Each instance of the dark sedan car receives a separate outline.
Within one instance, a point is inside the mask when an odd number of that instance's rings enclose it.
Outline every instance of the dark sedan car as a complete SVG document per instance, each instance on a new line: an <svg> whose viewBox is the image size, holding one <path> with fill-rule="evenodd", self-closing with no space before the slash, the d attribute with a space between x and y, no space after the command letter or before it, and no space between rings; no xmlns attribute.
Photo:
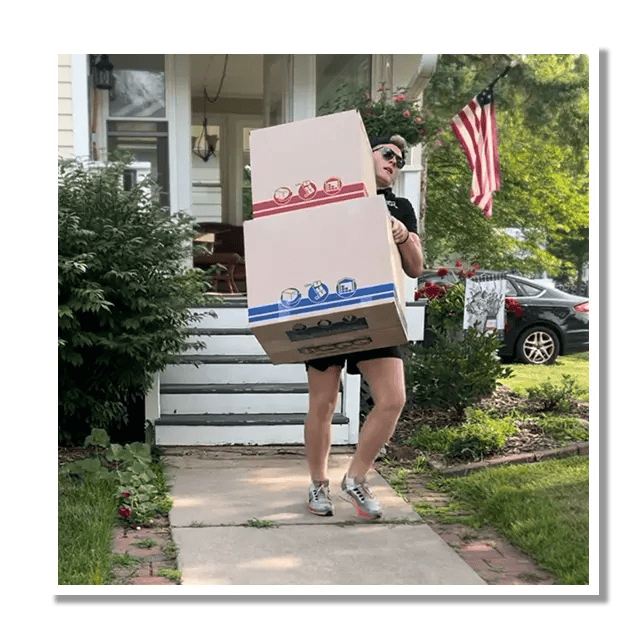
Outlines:
<svg viewBox="0 0 638 635"><path fill-rule="evenodd" d="M524 363L533 364L552 364L559 355L589 350L589 298L570 294L544 285L541 281L531 280L506 272L506 297L516 299L522 310L522 314L518 316L508 310L503 345L498 354L505 360L516 359ZM450 283L458 279L451 269L443 279L435 272L426 273L419 278L420 285L426 281ZM480 279L482 273L477 273L476 279Z"/></svg>

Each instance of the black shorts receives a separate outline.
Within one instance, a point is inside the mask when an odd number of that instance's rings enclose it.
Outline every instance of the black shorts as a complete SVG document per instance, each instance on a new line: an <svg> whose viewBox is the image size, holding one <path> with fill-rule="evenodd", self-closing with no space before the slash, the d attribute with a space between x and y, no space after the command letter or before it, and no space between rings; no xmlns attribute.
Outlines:
<svg viewBox="0 0 638 635"><path fill-rule="evenodd" d="M310 360L305 362L306 370L311 367L321 371L325 371L331 366L338 366L342 369L347 363L346 372L352 375L360 374L357 364L361 361L382 358L396 358L403 359L400 347L394 346L333 356Z"/></svg>

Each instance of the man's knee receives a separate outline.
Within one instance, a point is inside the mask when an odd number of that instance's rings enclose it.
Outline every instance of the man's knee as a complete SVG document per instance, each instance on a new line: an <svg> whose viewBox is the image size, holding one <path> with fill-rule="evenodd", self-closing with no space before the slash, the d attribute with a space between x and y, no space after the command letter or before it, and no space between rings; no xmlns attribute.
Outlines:
<svg viewBox="0 0 638 635"><path fill-rule="evenodd" d="M336 395L326 394L310 396L309 405L309 415L316 417L320 419L324 419L332 416L336 408L338 401L338 392Z"/></svg>
<svg viewBox="0 0 638 635"><path fill-rule="evenodd" d="M405 390L403 389L395 388L395 389L383 391L380 395L378 395L374 402L375 407L382 411L392 415L399 415L402 411L405 405L406 399Z"/></svg>

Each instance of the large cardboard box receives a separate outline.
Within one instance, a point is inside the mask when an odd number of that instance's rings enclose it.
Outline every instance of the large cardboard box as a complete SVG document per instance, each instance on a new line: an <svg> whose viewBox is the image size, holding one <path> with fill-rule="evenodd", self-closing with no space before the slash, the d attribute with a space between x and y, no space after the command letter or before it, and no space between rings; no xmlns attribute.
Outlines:
<svg viewBox="0 0 638 635"><path fill-rule="evenodd" d="M372 155L367 135L358 111L348 111L251 131L250 138L251 183L253 206L253 218L257 218L299 210L376 194L376 183Z"/></svg>
<svg viewBox="0 0 638 635"><path fill-rule="evenodd" d="M274 364L297 362L344 353L402 344L408 341L405 315L404 280L400 255L392 237L389 214L383 196L374 196L309 209L301 213L275 215L246 222L244 228L246 255L248 316L251 329Z"/></svg>

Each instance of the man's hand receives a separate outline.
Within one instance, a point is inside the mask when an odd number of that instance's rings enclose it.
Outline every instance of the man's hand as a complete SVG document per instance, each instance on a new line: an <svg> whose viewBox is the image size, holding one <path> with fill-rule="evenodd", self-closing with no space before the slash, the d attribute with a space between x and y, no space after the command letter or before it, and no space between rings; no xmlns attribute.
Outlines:
<svg viewBox="0 0 638 635"><path fill-rule="evenodd" d="M409 232L406 226L402 222L395 218L391 216L393 238L395 243L402 243L406 241L409 236Z"/></svg>

